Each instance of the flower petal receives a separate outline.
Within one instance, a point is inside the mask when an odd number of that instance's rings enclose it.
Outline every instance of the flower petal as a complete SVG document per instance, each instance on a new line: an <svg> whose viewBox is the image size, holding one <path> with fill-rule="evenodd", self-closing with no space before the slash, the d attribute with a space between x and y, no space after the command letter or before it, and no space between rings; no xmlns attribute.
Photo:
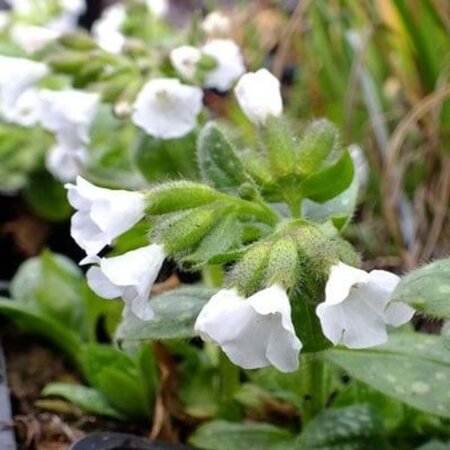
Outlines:
<svg viewBox="0 0 450 450"><path fill-rule="evenodd" d="M343 302L348 296L352 287L359 283L364 283L368 281L369 275L364 271L347 265L339 261L338 265L331 266L329 278L326 285L325 292L325 302L331 305Z"/></svg>
<svg viewBox="0 0 450 450"><path fill-rule="evenodd" d="M122 290L113 284L102 272L99 267L95 266L89 269L86 275L88 284L91 289L98 295L102 297L107 299L111 299L119 297L122 295Z"/></svg>

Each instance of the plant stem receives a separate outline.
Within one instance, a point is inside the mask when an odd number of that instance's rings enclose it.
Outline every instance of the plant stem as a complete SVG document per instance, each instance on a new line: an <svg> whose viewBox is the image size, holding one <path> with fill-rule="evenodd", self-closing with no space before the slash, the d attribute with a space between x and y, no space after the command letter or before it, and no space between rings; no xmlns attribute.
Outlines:
<svg viewBox="0 0 450 450"><path fill-rule="evenodd" d="M302 417L302 423L303 427L309 422L322 410L325 405L326 398L325 393L325 372L324 363L320 354L321 353L311 353L306 356L304 361L303 366L300 370L305 376L304 407Z"/></svg>

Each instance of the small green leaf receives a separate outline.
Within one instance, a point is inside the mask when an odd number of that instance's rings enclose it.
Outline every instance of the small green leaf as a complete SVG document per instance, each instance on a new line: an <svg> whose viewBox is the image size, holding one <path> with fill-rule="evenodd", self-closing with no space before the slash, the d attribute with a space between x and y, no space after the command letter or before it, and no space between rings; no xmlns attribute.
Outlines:
<svg viewBox="0 0 450 450"><path fill-rule="evenodd" d="M40 256L27 260L19 269L12 281L11 291L14 298L18 301L56 320L77 330L83 326L83 300L81 294L82 280L82 273L75 263L62 255L54 254L49 251L44 251Z"/></svg>
<svg viewBox="0 0 450 450"><path fill-rule="evenodd" d="M116 339L119 341L135 341L169 339L187 338L194 335L193 327L197 317L203 307L216 290L201 288L189 287L185 287L162 294L151 300L153 308L155 312L155 316L151 321L145 322L133 317L127 317L119 326L116 333Z"/></svg>
<svg viewBox="0 0 450 450"><path fill-rule="evenodd" d="M77 333L57 321L34 310L27 305L14 300L4 299L0 298L0 315L5 317L12 321L18 327L30 334L39 336L48 340L53 344L61 349L75 364L79 364L80 350L81 342Z"/></svg>
<svg viewBox="0 0 450 450"><path fill-rule="evenodd" d="M56 396L61 397L78 407L87 412L119 419L124 419L124 416L110 405L105 396L96 389L78 385L63 383L49 383L43 390L41 394L43 396Z"/></svg>
<svg viewBox="0 0 450 450"><path fill-rule="evenodd" d="M333 410L325 410L312 421L308 425L301 436L299 442L298 450L381 450L387 448L386 442L382 435L383 431L381 418L374 409L366 405L354 405L349 407Z"/></svg>
<svg viewBox="0 0 450 450"><path fill-rule="evenodd" d="M222 421L213 421L199 427L189 440L191 444L201 449L210 450L289 450L295 449L293 437L288 431L282 429L268 424L256 423L251 423L241 424Z"/></svg>
<svg viewBox="0 0 450 450"><path fill-rule="evenodd" d="M431 263L411 272L411 273L404 277L393 293L392 297L393 301L397 301L407 303L421 313L435 317L445 319L450 319L450 258Z"/></svg>
<svg viewBox="0 0 450 450"><path fill-rule="evenodd" d="M445 348L443 339L438 336L427 335L419 333L396 333L391 335L387 344L372 349L358 350L349 350L338 348L327 351L326 356L329 361L337 365L349 373L353 377L380 391L422 411L445 417L450 417L450 397L448 387L450 376L450 352Z"/></svg>
<svg viewBox="0 0 450 450"><path fill-rule="evenodd" d="M217 124L213 122L209 122L204 127L199 134L197 146L197 154L202 178L204 182L209 183L220 190L229 193L237 193L240 185L249 180L231 142L225 136L223 132Z"/></svg>
<svg viewBox="0 0 450 450"><path fill-rule="evenodd" d="M303 197L321 203L332 199L340 194L350 186L354 176L354 165L349 153L346 149L337 162L315 173L307 178L300 184L299 189Z"/></svg>
<svg viewBox="0 0 450 450"><path fill-rule="evenodd" d="M304 199L302 203L302 218L316 222L324 222L331 219L334 225L339 229L343 228L353 215L357 203L358 195L358 182L355 176L350 186L342 193L330 200L323 203L317 203L308 199Z"/></svg>
<svg viewBox="0 0 450 450"><path fill-rule="evenodd" d="M140 367L133 359L122 351L109 345L94 344L90 344L83 347L82 359L84 372L86 377L90 384L100 391L111 405L130 419L135 420L142 420L151 416L151 406L155 396L155 392L148 393L149 386L143 379Z"/></svg>

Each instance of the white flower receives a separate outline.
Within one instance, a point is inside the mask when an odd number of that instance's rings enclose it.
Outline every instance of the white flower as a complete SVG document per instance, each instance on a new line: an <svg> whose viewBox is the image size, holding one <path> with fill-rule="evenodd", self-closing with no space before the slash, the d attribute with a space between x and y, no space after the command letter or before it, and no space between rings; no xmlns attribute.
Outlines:
<svg viewBox="0 0 450 450"><path fill-rule="evenodd" d="M33 85L48 73L47 65L26 59L9 57L0 55L0 111L5 120L25 126L30 126L36 123L38 116L38 97Z"/></svg>
<svg viewBox="0 0 450 450"><path fill-rule="evenodd" d="M79 90L68 89L59 91L43 90L40 93L40 119L42 126L46 129L55 133L59 142L68 147L78 148L83 144L89 143L89 130L92 122L97 112L100 98L97 93L90 93Z"/></svg>
<svg viewBox="0 0 450 450"><path fill-rule="evenodd" d="M90 268L87 273L87 280L90 287L95 293L104 298L110 299L121 297L126 304L122 315L127 316L130 312L142 320L151 320L154 315L149 299L151 289L157 277L166 256L163 246L158 244L153 244L126 253L122 255L109 258L95 258L98 265Z"/></svg>
<svg viewBox="0 0 450 450"><path fill-rule="evenodd" d="M231 23L229 18L220 11L213 11L206 16L202 22L201 27L207 36L212 37L228 36L231 32Z"/></svg>
<svg viewBox="0 0 450 450"><path fill-rule="evenodd" d="M277 78L271 74L267 69L261 69L256 72L243 75L235 87L234 92L241 108L249 119L254 123L258 125L264 125L269 116L273 116L277 117L282 114L283 106L280 90L280 84Z"/></svg>
<svg viewBox="0 0 450 450"><path fill-rule="evenodd" d="M291 310L288 297L283 288L276 284L257 293L246 299L242 298L234 289L220 291L212 297L199 314L194 328L204 340L211 341L220 346L234 364L247 369L261 368L272 365L282 372L289 372L298 369L298 357L302 345L295 333L291 318Z"/></svg>
<svg viewBox="0 0 450 450"><path fill-rule="evenodd" d="M125 6L121 3L116 3L106 8L103 12L99 20L94 23L92 30L93 35L98 45L104 50L111 53L116 54L120 53L125 42L125 38L121 31L126 18L126 11Z"/></svg>
<svg viewBox="0 0 450 450"><path fill-rule="evenodd" d="M201 52L198 48L191 46L185 45L176 48L171 51L170 56L170 60L174 68L185 78L191 81L195 76L197 69L197 65L201 58Z"/></svg>
<svg viewBox="0 0 450 450"><path fill-rule="evenodd" d="M168 0L146 0L146 5L149 11L157 18L161 18L165 17L168 13L169 9L169 4Z"/></svg>
<svg viewBox="0 0 450 450"><path fill-rule="evenodd" d="M150 135L155 137L164 139L177 138L185 135L191 131L196 125L197 121L197 116L200 112L202 108L202 99L203 93L200 88L181 84L178 79L162 78L160 79L153 79L146 83L138 95L133 107L133 111L132 119L135 124L146 131Z"/></svg>
<svg viewBox="0 0 450 450"><path fill-rule="evenodd" d="M98 187L78 176L75 184L65 184L68 191L68 200L73 207L78 210L73 216L71 222L71 235L78 245L85 250L88 256L96 255L103 247L111 244L114 239L132 227L144 217L145 202L143 193L120 190L112 190Z"/></svg>
<svg viewBox="0 0 450 450"><path fill-rule="evenodd" d="M46 165L47 169L54 177L62 182L69 182L75 180L88 160L89 156L86 150L83 146L76 148L68 147L63 144L57 144L48 152L46 159Z"/></svg>
<svg viewBox="0 0 450 450"><path fill-rule="evenodd" d="M234 41L227 39L213 39L208 42L202 47L202 51L216 60L217 66L206 74L204 86L208 88L215 88L221 91L227 91L232 85L245 71L245 67L243 58L239 48Z"/></svg>
<svg viewBox="0 0 450 450"><path fill-rule="evenodd" d="M21 24L15 24L11 29L11 37L14 43L16 44L28 53L31 54L40 50L47 46L50 43L58 39L61 33L55 30L45 27Z"/></svg>
<svg viewBox="0 0 450 450"><path fill-rule="evenodd" d="M399 326L407 322L412 318L414 311L410 306L399 302L390 303L390 296L400 280L398 276L388 272L379 270L374 270L369 273L340 262L332 267L325 291L325 301L317 306L316 312L320 320L324 335L336 345L341 343L349 348L364 348L384 344L388 339L386 325Z"/></svg>

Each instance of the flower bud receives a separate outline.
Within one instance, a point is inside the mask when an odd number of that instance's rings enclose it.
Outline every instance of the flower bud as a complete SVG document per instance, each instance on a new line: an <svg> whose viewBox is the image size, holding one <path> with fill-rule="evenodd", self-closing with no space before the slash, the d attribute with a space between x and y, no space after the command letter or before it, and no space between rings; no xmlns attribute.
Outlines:
<svg viewBox="0 0 450 450"><path fill-rule="evenodd" d="M236 264L231 274L230 279L228 284L236 288L239 293L245 296L247 296L263 288L263 282L268 264L273 243L269 241L262 241L252 246L245 254L239 263Z"/></svg>
<svg viewBox="0 0 450 450"><path fill-rule="evenodd" d="M208 232L220 217L216 208L204 207L199 207L176 215L159 223L155 230L156 237L155 241L163 243L165 248L169 254L176 254L187 250L196 246L199 242Z"/></svg>
<svg viewBox="0 0 450 450"><path fill-rule="evenodd" d="M95 42L87 33L78 31L78 32L67 33L63 35L59 38L59 43L66 48L72 50L78 50L82 51L85 50L89 50L97 48L97 46Z"/></svg>
<svg viewBox="0 0 450 450"><path fill-rule="evenodd" d="M293 174L295 164L294 141L289 125L289 123L281 118L269 117L266 122L266 126L262 131L263 140L270 164L270 168L274 176L277 178L285 177Z"/></svg>
<svg viewBox="0 0 450 450"><path fill-rule="evenodd" d="M265 279L265 284L268 286L275 284L282 285L285 289L289 289L295 286L297 282L298 272L298 266L299 260L297 246L295 240L288 235L275 242L270 251L269 263L266 270Z"/></svg>
<svg viewBox="0 0 450 450"><path fill-rule="evenodd" d="M265 125L269 116L279 117L282 113L283 106L280 91L280 84L277 78L270 73L267 69L261 69L256 72L246 74L241 77L234 90L235 95L241 108L247 117L256 125Z"/></svg>
<svg viewBox="0 0 450 450"><path fill-rule="evenodd" d="M91 56L87 53L82 53L74 51L67 51L49 57L47 60L48 64L54 71L67 74L74 74L79 72L85 64L89 63L91 60Z"/></svg>
<svg viewBox="0 0 450 450"><path fill-rule="evenodd" d="M297 156L296 165L301 174L309 174L319 169L325 160L329 157L333 150L335 150L338 143L339 137L338 131L332 123L324 119L313 122L305 131L301 140L296 150Z"/></svg>

